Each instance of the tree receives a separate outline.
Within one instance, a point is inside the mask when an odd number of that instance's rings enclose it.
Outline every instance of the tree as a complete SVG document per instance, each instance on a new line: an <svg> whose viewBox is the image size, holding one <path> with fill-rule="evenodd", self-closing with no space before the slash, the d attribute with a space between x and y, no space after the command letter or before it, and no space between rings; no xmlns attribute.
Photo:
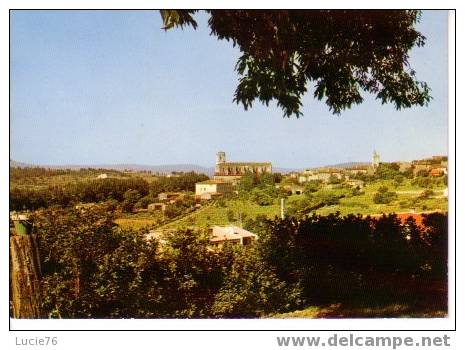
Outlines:
<svg viewBox="0 0 465 350"><path fill-rule="evenodd" d="M227 212L227 218L229 222L231 222L235 221L235 218L234 211L230 209Z"/></svg>
<svg viewBox="0 0 465 350"><path fill-rule="evenodd" d="M276 184L281 182L283 178L283 175L282 174L278 172L279 173L273 173L272 175L274 180L274 184L275 182Z"/></svg>
<svg viewBox="0 0 465 350"><path fill-rule="evenodd" d="M273 197L264 189L255 188L251 191L250 195L250 199L254 202L261 206L265 206L273 204Z"/></svg>
<svg viewBox="0 0 465 350"><path fill-rule="evenodd" d="M113 208L104 205L85 209L62 209L52 208L35 212L31 218L39 238L39 247L43 277L41 282L43 292L42 307L48 317L71 318L143 317L153 317L158 304L157 278L156 242L146 240L144 231L124 231L119 229L114 222Z"/></svg>
<svg viewBox="0 0 465 350"><path fill-rule="evenodd" d="M210 246L209 235L205 233L188 230L181 230L167 236L161 260L164 267L164 274L162 283L164 298L164 305L167 317L188 318L208 317L210 315L215 295L221 287L223 279L222 267L229 263L229 254L220 254Z"/></svg>
<svg viewBox="0 0 465 350"><path fill-rule="evenodd" d="M400 175L395 175L394 178L394 184L397 186L401 185L404 181L404 176Z"/></svg>
<svg viewBox="0 0 465 350"><path fill-rule="evenodd" d="M399 171L399 165L396 163L381 163L376 170L376 176L380 179L395 179L396 177L397 176L402 174Z"/></svg>
<svg viewBox="0 0 465 350"><path fill-rule="evenodd" d="M376 204L388 204L390 203L397 198L397 196L396 192L389 191L389 188L385 186L381 186L378 190L373 197L373 202Z"/></svg>
<svg viewBox="0 0 465 350"><path fill-rule="evenodd" d="M207 180L210 178L204 174L200 174L193 172L188 172L186 173L177 173L178 176L171 177L167 177L163 176L158 178L150 184L150 192L154 197L163 192L186 191L195 192L195 183Z"/></svg>
<svg viewBox="0 0 465 350"><path fill-rule="evenodd" d="M418 197L420 199L427 199L434 195L434 191L430 189L425 189L427 190L422 191Z"/></svg>
<svg viewBox="0 0 465 350"><path fill-rule="evenodd" d="M330 185L331 184L340 184L342 181L342 179L337 176L333 174L331 174L328 181Z"/></svg>
<svg viewBox="0 0 465 350"><path fill-rule="evenodd" d="M415 46L424 46L426 38L413 27L420 20L421 12L416 10L307 10L303 11L277 10L206 10L210 17L208 23L213 35L237 45L242 53L235 68L241 78L234 94L234 101L248 109L256 99L267 105L274 99L283 110L285 116L301 116L302 97L313 84L313 96L319 100L324 99L332 112L338 114L344 109L363 102L362 91L373 94L384 103L393 102L397 109L426 105L431 99L429 85L416 79L416 74L409 64L409 51ZM191 26L195 29L197 24L192 15L198 10L160 10L165 30L175 27Z"/></svg>
<svg viewBox="0 0 465 350"><path fill-rule="evenodd" d="M124 194L123 196L124 200L122 204L124 212L132 212L136 203L141 197L140 193L136 190L127 190Z"/></svg>
<svg viewBox="0 0 465 350"><path fill-rule="evenodd" d="M263 316L272 313L288 311L291 308L299 304L299 297L300 291L298 288L287 286L285 282L281 281L272 270L260 257L258 251L252 247L248 249L230 246L225 249L231 250L233 259L225 269L225 276L221 288L215 296L215 301L212 307L212 312L216 317L238 318Z"/></svg>
<svg viewBox="0 0 465 350"><path fill-rule="evenodd" d="M357 186L353 188L352 187L351 192L352 196L358 196L364 193L361 190L360 186Z"/></svg>
<svg viewBox="0 0 465 350"><path fill-rule="evenodd" d="M242 176L237 185L237 188L240 193L247 193L249 192L257 185L258 181L256 177L251 173L248 173L243 176Z"/></svg>
<svg viewBox="0 0 465 350"><path fill-rule="evenodd" d="M304 193L308 194L311 193L317 192L320 188L321 184L321 181L319 180L310 180L312 181L308 181L305 185Z"/></svg>

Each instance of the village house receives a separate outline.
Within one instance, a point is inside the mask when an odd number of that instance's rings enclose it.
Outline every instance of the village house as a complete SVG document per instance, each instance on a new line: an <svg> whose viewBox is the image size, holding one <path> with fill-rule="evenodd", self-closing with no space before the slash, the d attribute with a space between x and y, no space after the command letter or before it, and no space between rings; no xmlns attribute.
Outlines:
<svg viewBox="0 0 465 350"><path fill-rule="evenodd" d="M207 200L207 201L210 200L217 199L223 196L223 194L221 193L210 193L206 192L199 195L196 195L195 198L198 203L199 199L200 201Z"/></svg>
<svg viewBox="0 0 465 350"><path fill-rule="evenodd" d="M419 173L424 171L425 172L429 173L431 171L432 167L428 162L415 162L413 165L413 172L414 176L418 176Z"/></svg>
<svg viewBox="0 0 465 350"><path fill-rule="evenodd" d="M346 184L352 187L353 188L363 188L363 187L365 183L361 180L351 179L346 181Z"/></svg>
<svg viewBox="0 0 465 350"><path fill-rule="evenodd" d="M303 183L315 180L321 181L328 184L332 176L340 180L344 178L343 171L342 169L334 168L320 168L315 170L310 171L306 171L298 177L298 183Z"/></svg>
<svg viewBox="0 0 465 350"><path fill-rule="evenodd" d="M232 183L221 180L207 180L205 181L199 182L195 184L195 194L197 198L204 199L212 199L212 196L225 194L230 193L233 191Z"/></svg>
<svg viewBox="0 0 465 350"><path fill-rule="evenodd" d="M295 172L291 172L286 175L290 178L297 179L300 175L299 173L294 171Z"/></svg>
<svg viewBox="0 0 465 350"><path fill-rule="evenodd" d="M359 165L357 166L356 166L348 168L345 169L345 172L351 175L366 174L368 173L368 166Z"/></svg>
<svg viewBox="0 0 465 350"><path fill-rule="evenodd" d="M310 181L314 175L307 175L303 174L298 176L298 182L300 183L304 183Z"/></svg>
<svg viewBox="0 0 465 350"><path fill-rule="evenodd" d="M180 192L170 192L164 193L165 192L158 194L158 200L162 202L168 202L172 204L184 198L185 194Z"/></svg>
<svg viewBox="0 0 465 350"><path fill-rule="evenodd" d="M211 226L210 230L212 237L210 241L217 246L224 244L225 242L229 242L245 246L249 245L259 237L255 234L242 228L235 226L231 225L229 226Z"/></svg>
<svg viewBox="0 0 465 350"><path fill-rule="evenodd" d="M441 156L438 155L423 159L415 160L411 162L413 170L413 175L417 176L419 172L427 172L431 176L438 176L447 175L448 161L447 156Z"/></svg>
<svg viewBox="0 0 465 350"><path fill-rule="evenodd" d="M299 195L303 193L304 191L304 187L302 186L291 184L287 184L281 187L283 189L289 193L291 194L295 194ZM279 184L275 187L280 188Z"/></svg>
<svg viewBox="0 0 465 350"><path fill-rule="evenodd" d="M399 166L399 172L403 173L408 171L412 169L412 164L409 162L397 162L397 163Z"/></svg>
<svg viewBox="0 0 465 350"><path fill-rule="evenodd" d="M430 171L430 175L434 177L439 177L445 175L447 175L447 168L445 167L435 167L437 168L432 168Z"/></svg>
<svg viewBox="0 0 465 350"><path fill-rule="evenodd" d="M227 242L244 246L248 246L258 239L258 236L255 234L242 228L233 225L225 226L220 226L216 225L209 228L210 240L211 244L215 246L221 246ZM156 229L158 230L152 230L147 234L146 239L157 239L162 245L166 244L166 238L177 231L173 229L165 230Z"/></svg>
<svg viewBox="0 0 465 350"><path fill-rule="evenodd" d="M147 208L148 211L154 211L158 210L165 211L166 207L166 204L164 203L152 203L148 205Z"/></svg>

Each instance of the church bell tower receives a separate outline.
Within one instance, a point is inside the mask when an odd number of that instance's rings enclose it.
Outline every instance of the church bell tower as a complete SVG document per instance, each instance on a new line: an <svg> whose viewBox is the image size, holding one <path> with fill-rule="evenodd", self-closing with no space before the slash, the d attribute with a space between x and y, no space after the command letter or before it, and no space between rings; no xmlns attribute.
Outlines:
<svg viewBox="0 0 465 350"><path fill-rule="evenodd" d="M372 160L372 166L375 171L378 167L380 163L380 156L376 151L376 149L373 153Z"/></svg>
<svg viewBox="0 0 465 350"><path fill-rule="evenodd" d="M226 157L225 152L221 151L219 152L217 152L216 159L215 175L216 174L220 174L221 172L220 165L226 163Z"/></svg>

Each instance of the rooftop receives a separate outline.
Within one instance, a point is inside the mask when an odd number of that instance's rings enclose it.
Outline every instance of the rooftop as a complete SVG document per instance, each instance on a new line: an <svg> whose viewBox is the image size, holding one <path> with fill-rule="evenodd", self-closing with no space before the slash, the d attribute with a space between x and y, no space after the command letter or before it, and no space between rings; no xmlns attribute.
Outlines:
<svg viewBox="0 0 465 350"><path fill-rule="evenodd" d="M232 226L212 226L212 233L213 237L211 240L212 242L226 240L230 240L243 238L248 237L252 237L256 239L257 235L251 232L239 227L231 225Z"/></svg>
<svg viewBox="0 0 465 350"><path fill-rule="evenodd" d="M195 183L198 184L225 184L230 183L222 180L216 179L210 179L208 180L203 181Z"/></svg>

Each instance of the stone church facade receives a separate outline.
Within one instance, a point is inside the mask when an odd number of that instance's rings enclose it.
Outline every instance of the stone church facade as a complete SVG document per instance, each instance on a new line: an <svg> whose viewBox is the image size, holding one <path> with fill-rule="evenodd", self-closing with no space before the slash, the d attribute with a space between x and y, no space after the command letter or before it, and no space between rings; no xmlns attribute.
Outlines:
<svg viewBox="0 0 465 350"><path fill-rule="evenodd" d="M215 174L214 178L218 180L222 180L230 182L235 182L243 176L249 173L255 174L259 175L265 173L272 173L272 164L269 162L227 162L225 152L218 152L217 155L215 170Z"/></svg>

